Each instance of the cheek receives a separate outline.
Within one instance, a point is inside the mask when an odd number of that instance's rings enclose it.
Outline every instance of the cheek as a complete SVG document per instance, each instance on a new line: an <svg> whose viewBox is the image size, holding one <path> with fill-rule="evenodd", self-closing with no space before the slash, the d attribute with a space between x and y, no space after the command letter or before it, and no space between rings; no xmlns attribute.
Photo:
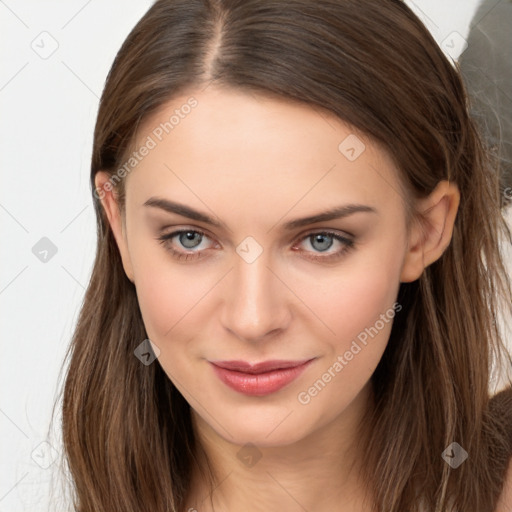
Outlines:
<svg viewBox="0 0 512 512"><path fill-rule="evenodd" d="M190 322L194 320L194 314L201 310L201 299L214 284L216 280L211 276L206 275L202 276L187 269L185 265L176 264L163 248L158 247L135 251L132 256L136 277L136 288L139 305L148 336L157 344L162 346L169 340L175 338L176 332L186 324L190 327ZM201 324L198 320L194 325Z"/></svg>
<svg viewBox="0 0 512 512"><path fill-rule="evenodd" d="M157 265L157 260L143 267L141 258L136 282L137 286L137 296L144 324L148 337L159 349L158 363L170 379L190 403L198 407L193 395L189 394L190 383L194 380L194 369L191 363L194 358L192 340L198 337L205 323L199 316L204 305L201 299L207 292L208 275L203 280L195 274L185 271L184 267L168 261ZM188 383L184 388L180 385L184 382Z"/></svg>
<svg viewBox="0 0 512 512"><path fill-rule="evenodd" d="M373 326L386 311L393 307L399 288L399 255L391 254L384 258L380 252L376 251L374 256L368 250L368 254L353 257L347 265L342 265L334 272L317 277L314 293L309 292L307 303L311 310L319 313L318 315L323 322L331 330L331 344L336 346L337 351L342 350L355 338L367 328ZM309 283L304 282L303 296L306 290Z"/></svg>
<svg viewBox="0 0 512 512"><path fill-rule="evenodd" d="M395 273L380 271L362 271L353 273L342 279L343 286L337 280L337 286L330 289L323 288L324 293L317 295L318 301L317 307L324 306L323 320L336 334L328 338L329 342L323 344L325 357L307 381L296 397L301 406L307 405L303 412L314 417L319 416L325 421L332 419L349 405L368 382L381 359L388 342L394 318L400 307L395 306L399 283Z"/></svg>

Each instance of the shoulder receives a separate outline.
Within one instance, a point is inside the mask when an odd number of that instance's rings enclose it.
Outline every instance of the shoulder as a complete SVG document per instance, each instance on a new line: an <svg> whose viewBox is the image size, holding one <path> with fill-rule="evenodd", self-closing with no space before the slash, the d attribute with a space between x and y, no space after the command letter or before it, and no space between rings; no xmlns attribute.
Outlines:
<svg viewBox="0 0 512 512"><path fill-rule="evenodd" d="M489 418L495 426L496 432L499 432L501 440L501 447L507 460L512 456L512 384L499 392L490 398L488 410L489 414Z"/></svg>
<svg viewBox="0 0 512 512"><path fill-rule="evenodd" d="M505 477L504 484L498 503L496 510L496 512L512 512L512 457L510 459L507 472Z"/></svg>
<svg viewBox="0 0 512 512"><path fill-rule="evenodd" d="M502 423L502 431L504 444L507 445L505 456L508 461L506 465L506 471L503 480L503 487L499 498L497 507L495 512L512 512L512 387L508 387L491 398L490 403L490 409L496 419L500 419Z"/></svg>

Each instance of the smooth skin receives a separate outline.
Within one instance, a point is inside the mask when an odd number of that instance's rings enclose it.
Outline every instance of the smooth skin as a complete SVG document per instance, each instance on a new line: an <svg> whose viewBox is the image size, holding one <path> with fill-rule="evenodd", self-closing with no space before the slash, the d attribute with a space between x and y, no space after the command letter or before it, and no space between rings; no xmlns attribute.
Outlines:
<svg viewBox="0 0 512 512"><path fill-rule="evenodd" d="M333 115L297 102L211 86L173 99L138 128L137 148L193 94L198 103L126 176L126 213L121 216L114 192L106 190L107 174L99 171L95 183L119 248L126 274L135 285L147 335L161 352L157 361L190 404L195 431L213 463L219 484L212 495L215 510L362 512L366 510L358 468L359 455L354 447L361 415L372 403L370 380L388 342L392 324L389 320L349 362L306 405L298 400L299 393L309 389L365 329L375 325L381 314L393 309L401 282L416 281L427 266L440 258L450 242L460 197L456 185L442 180L429 197L415 203L416 210L423 212L428 224L413 223L407 230L403 197L394 163L383 149L357 134L366 147L352 162L338 146L355 131ZM301 376L281 390L266 396L252 397L236 392L219 380L208 361L233 359L257 362L272 359L298 360L316 358ZM286 232L284 223L350 202L373 207L377 212L357 212L342 218L310 224ZM151 196L175 201L200 211L226 224L218 227L144 204ZM212 511L205 482L196 468L187 507L201 512ZM176 234L165 246L156 239L179 229L205 232L190 239ZM334 237L321 239L310 235L327 230L354 241L352 247ZM262 248L261 254L249 264L236 250L242 246L252 251ZM184 253L200 253L200 257L177 259L169 248ZM257 462L243 462L238 455L248 452ZM249 236L258 244L242 245ZM325 256L337 253L342 256L327 261Z"/></svg>

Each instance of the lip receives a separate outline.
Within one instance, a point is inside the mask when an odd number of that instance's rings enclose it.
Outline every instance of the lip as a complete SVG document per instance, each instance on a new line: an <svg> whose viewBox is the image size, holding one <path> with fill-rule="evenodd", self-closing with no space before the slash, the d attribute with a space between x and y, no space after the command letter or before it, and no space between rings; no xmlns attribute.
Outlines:
<svg viewBox="0 0 512 512"><path fill-rule="evenodd" d="M253 364L243 361L209 361L213 369L222 382L234 390L247 395L258 396L263 396L278 391L296 379L312 362L315 358L306 360L296 361L271 360Z"/></svg>

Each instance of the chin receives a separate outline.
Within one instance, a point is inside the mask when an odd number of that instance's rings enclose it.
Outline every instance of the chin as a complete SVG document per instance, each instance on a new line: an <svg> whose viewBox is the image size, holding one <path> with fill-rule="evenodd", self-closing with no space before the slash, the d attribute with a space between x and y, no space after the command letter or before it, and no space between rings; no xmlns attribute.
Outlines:
<svg viewBox="0 0 512 512"><path fill-rule="evenodd" d="M266 421L260 417L256 422L253 417L246 416L244 420L233 419L228 428L229 434L217 425L210 425L217 433L220 436L228 442L237 445L244 446L249 443L262 448L283 446L290 445L301 440L310 433L303 421L297 423L297 418L293 418L294 414L289 411L281 415L278 421Z"/></svg>

